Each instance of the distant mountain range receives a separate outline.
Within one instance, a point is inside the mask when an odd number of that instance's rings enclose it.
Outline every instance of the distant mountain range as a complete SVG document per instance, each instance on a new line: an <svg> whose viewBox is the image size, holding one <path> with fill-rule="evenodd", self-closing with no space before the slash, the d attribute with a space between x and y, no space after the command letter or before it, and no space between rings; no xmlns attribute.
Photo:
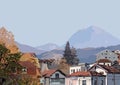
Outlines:
<svg viewBox="0 0 120 85"><path fill-rule="evenodd" d="M35 47L40 50L50 51L51 50L61 48L57 45L52 43L50 43L40 46Z"/></svg>
<svg viewBox="0 0 120 85"><path fill-rule="evenodd" d="M37 53L35 54L40 55L42 53L56 49L60 49L60 47L55 44L50 43L40 46L34 47L27 45L16 42L16 44L21 52L26 53L24 52L28 52Z"/></svg>
<svg viewBox="0 0 120 85"><path fill-rule="evenodd" d="M21 52L26 53L24 52L28 52L37 53L35 54L40 55L42 53L47 52L45 50L41 50L31 46L23 44L21 44L17 42L16 43L16 44Z"/></svg>
<svg viewBox="0 0 120 85"><path fill-rule="evenodd" d="M118 39L110 34L111 33L106 32L102 29L95 26L90 26L90 27L80 30L72 35L69 40L70 44L76 48L80 48L95 47L105 47L113 45L117 45L120 44L120 39Z"/></svg>
<svg viewBox="0 0 120 85"><path fill-rule="evenodd" d="M95 61L95 54L101 51L106 49L113 50L120 50L120 40L116 38L110 34L104 31L104 30L94 26L90 26L90 27L81 30L72 35L68 40L70 43L70 45L76 48L77 48L77 54L80 59L81 62L91 62ZM3 26L0 30L0 36L1 34L0 39L1 39L0 41L6 44L6 46L8 46L12 45L14 47L17 45L17 46L21 52L33 52L37 54L39 58L58 58L62 57L62 55L64 51L64 44L63 47L59 47L58 45L50 43L40 46L34 47L27 45L21 44L17 42L14 41L14 37L12 33L7 31ZM16 51L16 47L15 49L12 48L13 51ZM16 42L16 45L15 44ZM8 45L9 44L11 45Z"/></svg>
<svg viewBox="0 0 120 85"><path fill-rule="evenodd" d="M112 51L116 50L120 50L120 45L115 45L115 46L101 47L95 48L91 48L77 49L77 56L79 57L80 61L81 62L85 62L90 63L95 62L96 58L96 54L101 51L107 49ZM57 55L56 59L57 58L59 53L60 57L59 55L60 58L63 54L64 50L53 50L51 51L50 51L43 53L40 55L38 55L38 58L42 59L46 59L47 58L48 59L54 57L55 59L55 55Z"/></svg>

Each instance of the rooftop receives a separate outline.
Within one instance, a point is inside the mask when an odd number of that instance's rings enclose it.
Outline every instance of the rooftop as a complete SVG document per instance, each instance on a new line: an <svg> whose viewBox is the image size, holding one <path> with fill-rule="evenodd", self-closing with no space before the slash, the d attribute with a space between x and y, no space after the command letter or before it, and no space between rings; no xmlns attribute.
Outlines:
<svg viewBox="0 0 120 85"><path fill-rule="evenodd" d="M77 76L82 77L95 76L104 76L100 73L98 73L94 71L82 71L73 73L72 74L68 76Z"/></svg>

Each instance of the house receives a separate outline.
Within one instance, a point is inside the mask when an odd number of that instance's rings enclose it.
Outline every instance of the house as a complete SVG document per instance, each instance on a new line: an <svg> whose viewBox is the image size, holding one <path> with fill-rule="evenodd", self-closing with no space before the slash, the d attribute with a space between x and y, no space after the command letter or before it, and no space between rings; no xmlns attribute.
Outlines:
<svg viewBox="0 0 120 85"><path fill-rule="evenodd" d="M112 66L110 66L95 64L97 65L95 65L88 70L91 71L95 71L99 73L101 73L106 76L106 84L104 85L119 85L120 83L120 71Z"/></svg>
<svg viewBox="0 0 120 85"><path fill-rule="evenodd" d="M23 74L31 75L33 77L37 77L35 78L40 77L40 69L38 68L32 63L28 61L20 61L19 64L23 67L22 71L22 75Z"/></svg>
<svg viewBox="0 0 120 85"><path fill-rule="evenodd" d="M112 65L112 61L111 61L108 59L98 59L100 60L96 61L97 64L110 66Z"/></svg>
<svg viewBox="0 0 120 85"><path fill-rule="evenodd" d="M32 79L31 81L34 81L32 82L37 83L37 85L41 84L40 83L40 75L41 77L40 69L37 67L32 63L28 61L19 61L19 63L23 68L22 67L22 71L21 75L24 77L28 78L29 79L27 80ZM31 85L32 85L32 84L31 83Z"/></svg>
<svg viewBox="0 0 120 85"><path fill-rule="evenodd" d="M69 75L67 79L66 77L66 85L105 85L105 76L100 73L98 73L94 71L79 71L81 72L76 72Z"/></svg>
<svg viewBox="0 0 120 85"><path fill-rule="evenodd" d="M61 71L59 70L55 70L51 69L46 71L45 70L42 74L41 83L43 85L66 85L65 82L66 75Z"/></svg>
<svg viewBox="0 0 120 85"><path fill-rule="evenodd" d="M115 53L111 51L106 49L107 50L104 50L96 54L96 61L100 60L101 59L108 59L113 62L118 60L118 55Z"/></svg>
<svg viewBox="0 0 120 85"><path fill-rule="evenodd" d="M19 64L23 67L22 70L22 75L25 77L32 78L32 81L36 83L37 83L37 85L41 84L40 83L40 75L41 77L40 66L39 61L35 53L23 53L21 57L20 56ZM31 83L31 85L32 85L32 84Z"/></svg>
<svg viewBox="0 0 120 85"><path fill-rule="evenodd" d="M85 63L80 63L76 66L70 66L69 74L70 72L70 74L81 71L86 71L87 69L87 64Z"/></svg>

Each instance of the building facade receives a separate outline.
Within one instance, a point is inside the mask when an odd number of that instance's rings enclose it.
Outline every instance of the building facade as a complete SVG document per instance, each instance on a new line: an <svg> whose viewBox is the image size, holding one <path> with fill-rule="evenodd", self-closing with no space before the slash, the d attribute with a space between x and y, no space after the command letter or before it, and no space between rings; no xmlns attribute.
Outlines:
<svg viewBox="0 0 120 85"><path fill-rule="evenodd" d="M70 74L81 71L86 71L87 70L87 66L86 65L88 64L84 63L80 63L76 66L71 66L69 72Z"/></svg>
<svg viewBox="0 0 120 85"><path fill-rule="evenodd" d="M95 71L99 73L101 73L106 76L106 80L105 78L106 84L104 85L120 85L120 71L117 69L111 66L101 65L96 65L98 64L95 65L88 70L93 71Z"/></svg>
<svg viewBox="0 0 120 85"><path fill-rule="evenodd" d="M100 60L101 59L108 59L113 62L118 60L118 55L111 51L106 49L107 50L104 50L96 54L96 61Z"/></svg>
<svg viewBox="0 0 120 85"><path fill-rule="evenodd" d="M105 76L96 72L84 71L80 72L72 73L66 80L66 85L105 85Z"/></svg>
<svg viewBox="0 0 120 85"><path fill-rule="evenodd" d="M42 81L41 79L42 83L41 81L42 85L66 85L65 82L66 76L62 71L58 70L47 70L49 71L44 71L42 74L42 79L41 77Z"/></svg>

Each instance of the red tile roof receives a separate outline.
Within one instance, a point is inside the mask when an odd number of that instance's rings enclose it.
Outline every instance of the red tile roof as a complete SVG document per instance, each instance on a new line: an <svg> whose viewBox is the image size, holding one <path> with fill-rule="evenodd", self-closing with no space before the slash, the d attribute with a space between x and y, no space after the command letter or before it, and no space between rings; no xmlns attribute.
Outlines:
<svg viewBox="0 0 120 85"><path fill-rule="evenodd" d="M104 76L100 73L99 73L91 71L82 71L73 73L72 74L68 76L77 76L82 77L95 76Z"/></svg>
<svg viewBox="0 0 120 85"><path fill-rule="evenodd" d="M18 63L22 66L27 68L27 74L30 75L36 75L36 69L37 69L35 65L32 63L28 61L21 61Z"/></svg>
<svg viewBox="0 0 120 85"><path fill-rule="evenodd" d="M49 77L54 73L57 71L53 69L50 70L44 71L42 74L43 77Z"/></svg>
<svg viewBox="0 0 120 85"><path fill-rule="evenodd" d="M108 59L101 59L96 62L98 63L110 63L112 62Z"/></svg>
<svg viewBox="0 0 120 85"><path fill-rule="evenodd" d="M109 73L120 73L120 71L112 66L100 65L103 69L104 69Z"/></svg>

